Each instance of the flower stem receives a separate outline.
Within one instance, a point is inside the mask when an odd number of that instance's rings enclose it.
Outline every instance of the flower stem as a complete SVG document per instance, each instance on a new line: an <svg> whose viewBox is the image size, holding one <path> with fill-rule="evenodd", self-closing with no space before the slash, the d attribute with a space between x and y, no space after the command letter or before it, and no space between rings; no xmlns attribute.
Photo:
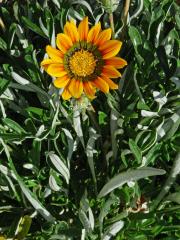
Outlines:
<svg viewBox="0 0 180 240"><path fill-rule="evenodd" d="M123 22L127 23L127 19L130 5L130 0L126 0L125 2L124 11L124 16L123 16L125 21Z"/></svg>
<svg viewBox="0 0 180 240"><path fill-rule="evenodd" d="M93 111L88 109L87 112L93 124L95 129L96 129L99 134L101 133L101 130L98 123L97 124L97 120L96 117Z"/></svg>
<svg viewBox="0 0 180 240"><path fill-rule="evenodd" d="M121 41L125 40L124 39L126 29L127 23L128 14L130 5L130 0L126 0L125 2L123 16L122 18L123 26L121 34Z"/></svg>
<svg viewBox="0 0 180 240"><path fill-rule="evenodd" d="M102 154L102 160L103 158L102 165L102 172L106 173L107 171L107 167L106 156L104 148L103 141L102 137L101 128L100 128L98 123L97 120L95 113L91 110L87 110L87 112L89 116L89 118L90 118L95 129L100 136L100 138L99 138Z"/></svg>
<svg viewBox="0 0 180 240"><path fill-rule="evenodd" d="M155 200L151 210L152 210L156 209L159 204L164 197L169 191L175 180L178 174L180 174L180 152L178 152L175 159L170 173L169 176L166 181L161 191Z"/></svg>
<svg viewBox="0 0 180 240"><path fill-rule="evenodd" d="M110 25L112 32L112 38L114 38L115 33L114 22L113 13L111 13L113 12L109 13L109 17Z"/></svg>

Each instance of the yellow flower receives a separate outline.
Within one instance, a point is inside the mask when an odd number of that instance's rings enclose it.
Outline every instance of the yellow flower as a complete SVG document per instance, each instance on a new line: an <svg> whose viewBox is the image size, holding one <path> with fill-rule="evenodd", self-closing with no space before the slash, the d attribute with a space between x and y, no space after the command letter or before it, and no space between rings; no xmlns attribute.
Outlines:
<svg viewBox="0 0 180 240"><path fill-rule="evenodd" d="M63 88L62 98L66 100L72 98L70 97L79 98L84 92L90 99L95 97L96 88L107 94L110 89L117 89L118 85L113 82L110 78L117 78L121 76L120 72L116 69L123 68L127 63L125 60L119 57L115 57L118 53L122 44L119 40L111 40L111 29L101 30L101 26L100 22L98 23L89 30L88 17L85 17L80 23L78 27L75 25L74 21L66 22L63 33L58 34L56 40L57 49L52 47L49 44L46 48L46 51L49 57L41 62L41 66L46 70L49 75L56 77L53 84L58 88Z"/></svg>

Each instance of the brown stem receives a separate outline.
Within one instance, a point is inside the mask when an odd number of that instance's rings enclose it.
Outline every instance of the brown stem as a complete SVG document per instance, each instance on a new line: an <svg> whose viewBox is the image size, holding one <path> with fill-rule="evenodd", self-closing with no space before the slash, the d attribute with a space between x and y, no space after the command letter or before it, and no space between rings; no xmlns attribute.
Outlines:
<svg viewBox="0 0 180 240"><path fill-rule="evenodd" d="M130 5L130 0L126 0L125 2L123 16L122 18L123 26L121 34L121 41L125 40L124 39L126 29L127 23L128 14Z"/></svg>
<svg viewBox="0 0 180 240"><path fill-rule="evenodd" d="M125 2L124 11L124 18L126 24L127 22L127 18L129 10L130 4L130 0L126 0Z"/></svg>
<svg viewBox="0 0 180 240"><path fill-rule="evenodd" d="M109 16L110 26L112 30L112 38L114 38L115 31L114 26L114 24L113 13L109 13Z"/></svg>

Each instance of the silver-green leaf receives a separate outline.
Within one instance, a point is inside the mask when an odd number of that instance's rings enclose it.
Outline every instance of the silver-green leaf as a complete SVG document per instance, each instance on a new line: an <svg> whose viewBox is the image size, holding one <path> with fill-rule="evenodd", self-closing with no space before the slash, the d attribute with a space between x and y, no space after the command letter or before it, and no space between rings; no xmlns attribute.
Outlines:
<svg viewBox="0 0 180 240"><path fill-rule="evenodd" d="M121 186L130 181L134 181L138 180L142 178L145 178L150 176L161 175L165 174L165 171L161 169L159 169L148 167L145 167L134 170L130 170L119 174L110 180L101 190L98 196L100 198L106 195L115 189Z"/></svg>

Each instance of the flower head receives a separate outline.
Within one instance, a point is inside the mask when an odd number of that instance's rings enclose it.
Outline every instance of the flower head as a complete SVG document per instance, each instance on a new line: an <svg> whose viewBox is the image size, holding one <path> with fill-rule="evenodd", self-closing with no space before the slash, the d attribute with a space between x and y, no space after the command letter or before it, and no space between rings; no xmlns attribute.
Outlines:
<svg viewBox="0 0 180 240"><path fill-rule="evenodd" d="M64 32L57 35L56 41L57 49L52 47L49 44L46 48L46 51L49 57L41 62L41 66L46 70L49 75L55 77L54 84L56 88L63 88L62 98L66 100L72 98L70 97L79 98L84 93L90 98L94 98L96 89L98 89L105 93L109 93L109 89L117 89L118 85L113 82L110 78L117 78L121 76L120 72L116 69L123 68L127 63L125 60L119 57L115 57L118 53L122 44L119 40L111 40L111 29L101 30L101 25L99 22L89 30L88 17L85 17L80 23L78 28L73 21L67 22L64 27Z"/></svg>

